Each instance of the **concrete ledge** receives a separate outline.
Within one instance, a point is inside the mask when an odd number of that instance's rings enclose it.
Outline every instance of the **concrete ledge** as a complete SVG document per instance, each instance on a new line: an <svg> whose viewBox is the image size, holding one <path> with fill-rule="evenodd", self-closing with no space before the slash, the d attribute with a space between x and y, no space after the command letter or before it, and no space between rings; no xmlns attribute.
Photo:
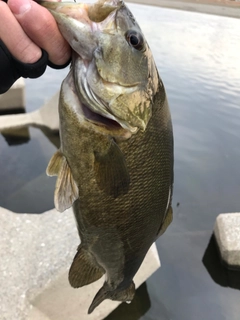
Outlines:
<svg viewBox="0 0 240 320"><path fill-rule="evenodd" d="M108 300L97 308L91 316L87 315L89 304L102 284L103 279L83 288L73 290L68 283L67 275L79 241L72 210L68 210L63 213L59 213L54 209L39 215L35 214L17 214L0 207L0 233L1 237L0 246L0 315L1 320L80 320L101 320L117 307L118 303ZM155 245L153 245L134 280L138 286L160 267L160 263Z"/></svg>
<svg viewBox="0 0 240 320"><path fill-rule="evenodd" d="M240 213L229 213L225 214L221 214L217 217L214 229L214 234L220 251L221 257L223 261L229 268L236 269L240 268Z"/></svg>
<svg viewBox="0 0 240 320"><path fill-rule="evenodd" d="M59 91L58 91L42 106L38 109L32 112L20 114L16 114L4 115L0 117L0 131L4 131L6 130L18 128L31 125L48 128L51 130L58 131L59 129L58 101L59 99Z"/></svg>
<svg viewBox="0 0 240 320"><path fill-rule="evenodd" d="M187 11L191 11L195 12L211 14L231 17L240 18L240 3L233 1L225 1L221 0L217 1L211 0L147 0L126 0L129 2L148 5L152 5L156 6Z"/></svg>
<svg viewBox="0 0 240 320"><path fill-rule="evenodd" d="M21 108L25 109L26 102L25 101L25 83L23 78L19 78L13 85L6 93L0 95L0 110L3 111L8 110Z"/></svg>

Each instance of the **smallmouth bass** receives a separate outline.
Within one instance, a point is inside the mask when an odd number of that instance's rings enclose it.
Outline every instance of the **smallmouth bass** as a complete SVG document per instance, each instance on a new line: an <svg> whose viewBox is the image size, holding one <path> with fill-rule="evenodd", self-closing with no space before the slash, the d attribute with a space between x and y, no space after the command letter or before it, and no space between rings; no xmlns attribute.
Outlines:
<svg viewBox="0 0 240 320"><path fill-rule="evenodd" d="M73 49L72 64L69 74L62 83L59 102L61 148L53 156L47 168L47 175L58 175L54 199L57 210L63 211L72 206L73 208L81 241L69 272L69 282L75 288L90 284L106 274L105 282L95 297L88 311L90 314L103 300L131 301L135 293L134 277L151 245L166 229L173 219L171 205L173 182L173 138L171 118L164 86L160 78L150 49L139 26L127 6L120 0L100 0L94 4L76 3L40 2L54 15L62 34Z"/></svg>

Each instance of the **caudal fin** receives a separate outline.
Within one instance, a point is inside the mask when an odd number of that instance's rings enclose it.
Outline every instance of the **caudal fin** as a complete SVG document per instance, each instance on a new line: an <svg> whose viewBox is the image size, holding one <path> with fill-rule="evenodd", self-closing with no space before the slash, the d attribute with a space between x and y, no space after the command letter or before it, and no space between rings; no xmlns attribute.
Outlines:
<svg viewBox="0 0 240 320"><path fill-rule="evenodd" d="M69 271L69 281L72 287L77 288L78 288L91 283L101 278L105 271L103 268L96 264L88 251L84 249L83 249L80 244L78 251L74 258L73 262Z"/></svg>
<svg viewBox="0 0 240 320"><path fill-rule="evenodd" d="M97 306L105 300L108 299L116 301L128 302L133 300L135 293L135 285L133 281L132 281L128 288L123 290L116 288L115 290L109 291L109 289L107 283L105 282L103 286L98 292L94 298L89 308L88 313L89 314L91 314Z"/></svg>

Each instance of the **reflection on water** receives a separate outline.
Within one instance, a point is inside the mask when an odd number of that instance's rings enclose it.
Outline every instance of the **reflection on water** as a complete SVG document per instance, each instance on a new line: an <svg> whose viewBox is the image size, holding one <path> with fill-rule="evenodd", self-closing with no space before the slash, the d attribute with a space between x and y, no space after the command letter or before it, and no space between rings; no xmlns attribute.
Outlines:
<svg viewBox="0 0 240 320"><path fill-rule="evenodd" d="M172 114L175 138L175 183L173 203L174 211L174 221L166 233L157 243L163 267L148 280L148 289L151 301L151 309L140 319L149 320L173 319L178 320L239 320L240 308L240 293L234 285L224 287L217 283L214 277L217 267L208 268L201 262L210 240L216 216L222 212L239 211L240 204L239 197L240 192L239 185L240 178L239 167L240 152L239 143L240 109L240 20L201 14L134 5L129 5L143 29L155 56L156 62L167 91ZM0 137L0 180L6 183L0 185L0 205L24 211L40 212L53 205L54 179L45 177L45 168L56 147L39 129L29 129L31 140L26 144L9 147L5 139ZM31 111L39 107L58 90L61 82L68 70L60 71L49 70L40 80L27 80L27 110Z"/></svg>
<svg viewBox="0 0 240 320"><path fill-rule="evenodd" d="M0 138L0 169L0 205L9 209L15 212L30 213L40 213L54 207L53 200L53 194L56 178L52 179L46 176L45 171L50 158L55 151L59 141L58 135L51 133L46 137L40 129L35 128L21 129L5 132ZM43 132L46 134L46 130Z"/></svg>
<svg viewBox="0 0 240 320"><path fill-rule="evenodd" d="M224 261L221 261L220 254L217 243L214 236L212 236L210 240L207 248L203 258L203 262L206 268L214 281L218 284L224 287L228 287L240 290L240 272L236 270L231 270L225 267L225 265Z"/></svg>

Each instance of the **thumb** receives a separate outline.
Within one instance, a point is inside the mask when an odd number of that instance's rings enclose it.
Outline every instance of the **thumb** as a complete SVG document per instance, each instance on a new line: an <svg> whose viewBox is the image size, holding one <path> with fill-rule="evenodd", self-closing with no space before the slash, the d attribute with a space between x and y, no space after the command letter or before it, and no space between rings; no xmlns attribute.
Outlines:
<svg viewBox="0 0 240 320"><path fill-rule="evenodd" d="M11 11L8 5L4 2L0 0L0 21L1 19L0 28L0 38L4 43L13 56L24 63L33 63L37 61L41 58L42 53L40 48L27 36Z"/></svg>
<svg viewBox="0 0 240 320"><path fill-rule="evenodd" d="M39 47L40 47L47 51L49 55L49 60L53 63L57 65L63 65L70 59L71 51L69 46L65 40L62 36L58 28L55 20L49 11L45 8L39 5L35 2L31 0L9 0L8 4L15 17L28 37Z"/></svg>

